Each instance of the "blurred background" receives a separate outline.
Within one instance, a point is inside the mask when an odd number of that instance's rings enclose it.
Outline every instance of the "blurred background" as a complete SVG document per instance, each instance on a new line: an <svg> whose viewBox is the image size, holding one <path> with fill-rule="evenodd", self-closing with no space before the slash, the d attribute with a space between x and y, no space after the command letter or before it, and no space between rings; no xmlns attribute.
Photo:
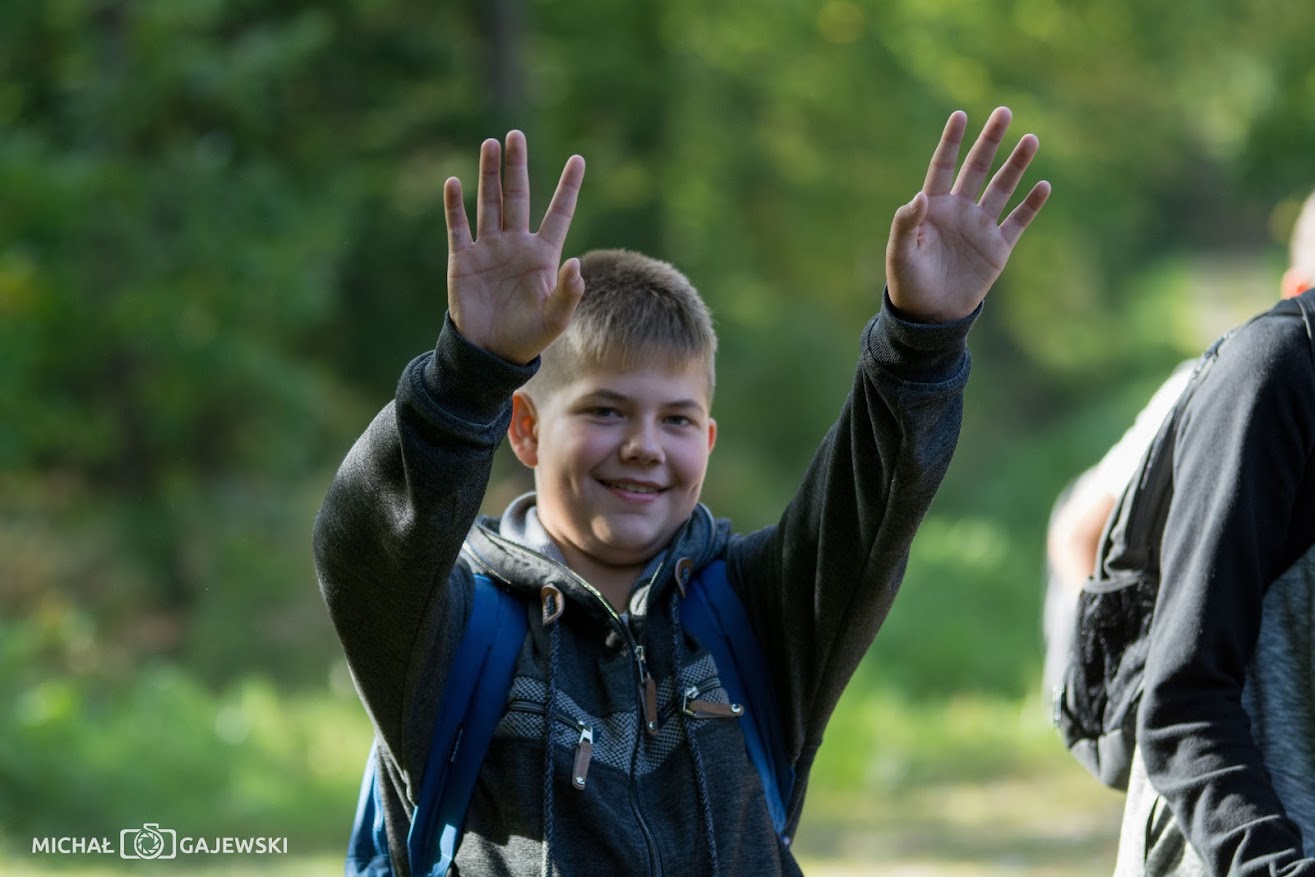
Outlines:
<svg viewBox="0 0 1315 877"><path fill-rule="evenodd" d="M965 108L972 132L1001 103L1043 144L1027 183L1049 178L1055 193L994 289L970 339L975 362L959 453L917 541L897 607L841 705L818 766L797 847L816 873L1109 873L1120 802L1072 764L1051 729L1040 686L1044 527L1053 498L1070 477L1100 458L1174 364L1276 297L1291 220L1315 180L1315 5L1282 1L780 0L725 5L679 0L5 0L0 6L0 860L12 874L111 867L105 857L32 855L32 837L105 835L153 821L193 835L286 835L289 855L226 865L243 873L335 873L370 735L317 591L308 541L313 517L338 461L391 392L406 361L432 344L446 301L441 182L457 174L473 195L478 144L515 126L527 131L538 211L571 152L590 164L567 252L622 245L671 260L689 275L714 309L722 341L716 412L721 428L704 498L743 530L771 522L848 390L860 329L879 302L890 214L915 193L948 112ZM529 482L504 453L487 504L494 511Z"/></svg>

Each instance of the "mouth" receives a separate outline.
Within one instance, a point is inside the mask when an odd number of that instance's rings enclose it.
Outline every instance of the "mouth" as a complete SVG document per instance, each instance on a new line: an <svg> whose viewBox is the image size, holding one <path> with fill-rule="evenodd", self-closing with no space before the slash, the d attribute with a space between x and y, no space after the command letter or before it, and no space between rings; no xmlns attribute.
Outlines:
<svg viewBox="0 0 1315 877"><path fill-rule="evenodd" d="M598 479L602 485L612 490L627 494L642 496L653 496L664 492L667 488L651 482L627 480L612 480Z"/></svg>

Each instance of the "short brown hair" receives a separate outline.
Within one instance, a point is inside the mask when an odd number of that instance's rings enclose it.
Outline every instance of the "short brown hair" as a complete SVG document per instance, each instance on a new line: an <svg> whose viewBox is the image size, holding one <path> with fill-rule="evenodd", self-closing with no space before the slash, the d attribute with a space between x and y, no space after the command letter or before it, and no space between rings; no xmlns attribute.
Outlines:
<svg viewBox="0 0 1315 877"><path fill-rule="evenodd" d="M542 353L541 368L525 388L532 394L556 388L585 368L607 363L629 368L654 361L677 365L704 363L707 367L709 398L715 385L715 357L717 342L710 311L686 276L670 264L632 251L618 249L590 251L581 258L581 273L586 289L568 328Z"/></svg>

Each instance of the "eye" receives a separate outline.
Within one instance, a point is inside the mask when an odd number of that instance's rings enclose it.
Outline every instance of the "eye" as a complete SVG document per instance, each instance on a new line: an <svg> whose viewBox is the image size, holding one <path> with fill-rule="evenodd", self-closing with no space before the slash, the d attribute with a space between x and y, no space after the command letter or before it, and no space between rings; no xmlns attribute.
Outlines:
<svg viewBox="0 0 1315 877"><path fill-rule="evenodd" d="M679 414L673 414L667 416L665 420L667 424L679 427L691 426L695 425L694 420L688 416Z"/></svg>
<svg viewBox="0 0 1315 877"><path fill-rule="evenodd" d="M620 411L615 408L604 406L597 406L586 409L585 413L590 416L599 419L613 419L621 416Z"/></svg>

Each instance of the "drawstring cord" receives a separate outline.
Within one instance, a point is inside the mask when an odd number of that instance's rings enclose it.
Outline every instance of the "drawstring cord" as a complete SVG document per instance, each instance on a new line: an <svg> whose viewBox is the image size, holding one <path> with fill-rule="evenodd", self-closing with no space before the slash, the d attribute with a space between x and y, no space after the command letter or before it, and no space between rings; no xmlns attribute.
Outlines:
<svg viewBox="0 0 1315 877"><path fill-rule="evenodd" d="M720 877L720 866L705 767L700 749L689 718L682 709L679 713L693 762L699 803L711 866L711 877ZM682 675L683 633L680 624L680 592L672 591L671 610L673 645L673 679L677 696L685 684Z"/></svg>
<svg viewBox="0 0 1315 877"><path fill-rule="evenodd" d="M543 791L543 851L541 865L541 877L552 877L552 849L554 825L554 813L552 721L557 709L557 684L560 644L560 630L557 621L564 607L560 592L550 586L544 588L541 595L544 625L548 628L549 652L543 738L544 746Z"/></svg>

